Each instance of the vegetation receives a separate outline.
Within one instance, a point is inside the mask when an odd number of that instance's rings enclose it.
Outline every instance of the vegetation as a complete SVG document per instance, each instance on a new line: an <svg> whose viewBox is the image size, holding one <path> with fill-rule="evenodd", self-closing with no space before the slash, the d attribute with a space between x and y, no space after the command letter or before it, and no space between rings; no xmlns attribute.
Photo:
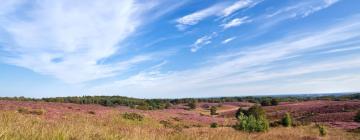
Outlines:
<svg viewBox="0 0 360 140"><path fill-rule="evenodd" d="M142 121L144 119L143 115L142 115L135 113L125 113L122 115L124 119L136 121Z"/></svg>
<svg viewBox="0 0 360 140"><path fill-rule="evenodd" d="M261 103L262 106L271 106L272 105L270 100L263 100Z"/></svg>
<svg viewBox="0 0 360 140"><path fill-rule="evenodd" d="M251 115L247 116L242 113L240 113L240 115L238 117L238 122L234 127L235 129L240 130L251 132L263 132L268 130L269 128L269 124L268 120L264 117L262 117L256 118L255 116Z"/></svg>
<svg viewBox="0 0 360 140"><path fill-rule="evenodd" d="M354 121L359 122L360 122L360 109L355 116L354 119Z"/></svg>
<svg viewBox="0 0 360 140"><path fill-rule="evenodd" d="M301 126L288 129L280 127L273 128L266 133L256 134L250 134L246 132L239 131L235 131L231 128L223 127L219 128L199 127L194 127L177 131L171 128L166 128L157 121L151 120L151 119L140 122L130 122L119 116L117 111L106 115L100 118L92 115L76 115L68 114L65 119L59 119L51 121L45 120L33 115L25 115L20 113L12 112L0 111L0 139L5 140L22 140L26 139L43 140L116 140L120 139L133 140L194 140L198 139L217 140L227 139L228 140L250 139L265 140L294 139L294 140L309 139L319 139L319 131L317 127L311 126ZM329 127L327 137L329 139L337 139L356 140L360 137L360 133L354 133Z"/></svg>
<svg viewBox="0 0 360 140"><path fill-rule="evenodd" d="M327 131L325 127L322 125L318 125L319 132L320 136L326 136L327 135Z"/></svg>
<svg viewBox="0 0 360 140"><path fill-rule="evenodd" d="M215 106L211 106L210 111L210 115L217 115L217 111L216 113L217 110L217 107Z"/></svg>
<svg viewBox="0 0 360 140"><path fill-rule="evenodd" d="M216 123L211 123L210 126L212 128L217 128L218 126L218 124Z"/></svg>
<svg viewBox="0 0 360 140"><path fill-rule="evenodd" d="M37 115L41 115L45 113L45 111L41 109L32 109L22 108L18 108L18 110L17 111L22 114L28 114Z"/></svg>
<svg viewBox="0 0 360 140"><path fill-rule="evenodd" d="M260 106L256 105L253 106L247 110L242 110L244 109L239 108L236 114L237 114L238 123L234 126L235 129L240 130L251 132L263 132L268 130L269 128L269 123L267 119L266 118L265 112Z"/></svg>
<svg viewBox="0 0 360 140"><path fill-rule="evenodd" d="M292 118L290 114L291 113L286 113L284 117L283 119L282 117L282 125L286 127L290 127L292 124Z"/></svg>
<svg viewBox="0 0 360 140"><path fill-rule="evenodd" d="M279 104L279 100L275 98L274 97L271 101L271 105L274 106L275 106Z"/></svg>
<svg viewBox="0 0 360 140"><path fill-rule="evenodd" d="M331 94L323 96L309 95L310 96L304 95L282 96L257 96L235 97L229 97L207 98L194 98L172 99L144 99L132 98L120 96L85 96L63 97L45 98L37 99L33 98L17 97L0 97L0 100L5 100L28 101L34 101L57 102L65 103L88 104L99 104L105 106L115 106L120 105L138 109L146 110L163 109L171 107L172 105L181 104L191 104L199 102L219 103L226 102L232 102L245 101L255 103L260 103L263 105L277 105L281 102L307 101L312 100L347 100L360 99L360 92L355 94Z"/></svg>
<svg viewBox="0 0 360 140"><path fill-rule="evenodd" d="M197 103L195 100L194 101L190 101L187 106L190 108L188 109L196 109Z"/></svg>

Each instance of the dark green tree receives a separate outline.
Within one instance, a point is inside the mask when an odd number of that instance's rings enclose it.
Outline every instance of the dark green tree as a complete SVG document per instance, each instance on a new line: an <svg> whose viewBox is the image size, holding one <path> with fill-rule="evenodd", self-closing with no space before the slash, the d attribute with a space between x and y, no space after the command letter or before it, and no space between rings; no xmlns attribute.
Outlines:
<svg viewBox="0 0 360 140"><path fill-rule="evenodd" d="M217 115L216 110L217 112L217 107L215 106L211 106L210 111L210 115Z"/></svg>
<svg viewBox="0 0 360 140"><path fill-rule="evenodd" d="M354 121L359 122L360 122L360 109L355 116Z"/></svg>
<svg viewBox="0 0 360 140"><path fill-rule="evenodd" d="M286 113L284 117L283 119L282 117L282 125L286 127L290 127L292 124L292 118L290 114L288 113Z"/></svg>

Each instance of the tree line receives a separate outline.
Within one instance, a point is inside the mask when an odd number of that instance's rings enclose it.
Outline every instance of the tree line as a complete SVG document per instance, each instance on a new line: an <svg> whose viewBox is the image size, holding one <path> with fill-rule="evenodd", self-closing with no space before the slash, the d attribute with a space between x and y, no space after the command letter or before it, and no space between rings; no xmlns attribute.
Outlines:
<svg viewBox="0 0 360 140"><path fill-rule="evenodd" d="M321 100L334 100L336 101L341 100L345 100L360 99L360 93L356 93L354 94L337 94L333 95L331 94L319 96L318 95L310 96L292 95L294 96L256 96L234 97L223 97L201 98L192 98L170 99L146 99L134 98L122 96L80 96L64 97L42 98L37 98L15 97L0 97L0 100L5 100L28 101L37 101L54 102L65 103L88 104L99 104L105 106L115 106L119 105L126 106L133 108L145 110L166 109L173 105L182 104L192 104L200 102L218 103L229 102L250 102L260 104L263 106L277 105L280 102L294 102L298 101Z"/></svg>

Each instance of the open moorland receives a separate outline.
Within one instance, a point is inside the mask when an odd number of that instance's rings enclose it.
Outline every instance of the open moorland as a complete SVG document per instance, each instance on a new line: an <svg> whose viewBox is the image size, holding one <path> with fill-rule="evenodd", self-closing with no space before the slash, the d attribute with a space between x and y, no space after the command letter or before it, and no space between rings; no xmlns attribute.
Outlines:
<svg viewBox="0 0 360 140"><path fill-rule="evenodd" d="M267 105L262 102L259 103L249 100L226 102L207 102L197 101L194 108L187 103L175 103L161 109L141 109L132 106L116 105L107 106L99 104L85 104L54 102L48 102L41 100L26 100L2 99L0 103L0 139L8 140L17 139L67 139L71 140L90 139L134 139L149 140L174 139L178 140L207 139L205 140L234 139L300 139L332 139L336 140L341 139L360 140L360 135L359 131L360 123L354 120L360 107L360 100L356 99L337 100L331 99L318 99L291 101L281 101L275 105ZM238 112L239 108L246 110L254 106L258 106L262 104L261 108L265 111L265 116L269 123L269 128L264 131L258 131L258 132L234 129L239 122L239 118L235 117ZM292 121L291 126L286 127L280 121L287 114L291 114ZM326 131L324 135L319 130L320 127ZM216 107L215 112L210 110Z"/></svg>

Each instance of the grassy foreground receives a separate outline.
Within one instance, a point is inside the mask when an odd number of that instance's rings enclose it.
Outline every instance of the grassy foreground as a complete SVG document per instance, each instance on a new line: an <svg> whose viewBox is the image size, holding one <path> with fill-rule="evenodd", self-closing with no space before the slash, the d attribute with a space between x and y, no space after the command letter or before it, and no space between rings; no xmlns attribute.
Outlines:
<svg viewBox="0 0 360 140"><path fill-rule="evenodd" d="M357 140L360 138L360 134L358 133L347 132L339 129L327 128L328 132L328 135L320 138L318 128L312 125L290 128L279 127L273 128L269 131L264 133L250 133L237 131L229 127L223 127L213 128L205 127L167 128L158 122L148 118L142 121L133 121L122 118L117 111L101 117L94 117L94 115L88 114L78 114L80 115L69 114L61 119L49 120L40 115L22 114L15 111L0 111L0 139L3 140L44 139L49 140L75 140L90 139L99 140L103 139L110 140L120 139L141 140L166 140L170 139L175 140L191 140L195 139L208 140L223 140L256 139L265 140L290 139L294 140L301 139L332 139L336 140L341 139Z"/></svg>

